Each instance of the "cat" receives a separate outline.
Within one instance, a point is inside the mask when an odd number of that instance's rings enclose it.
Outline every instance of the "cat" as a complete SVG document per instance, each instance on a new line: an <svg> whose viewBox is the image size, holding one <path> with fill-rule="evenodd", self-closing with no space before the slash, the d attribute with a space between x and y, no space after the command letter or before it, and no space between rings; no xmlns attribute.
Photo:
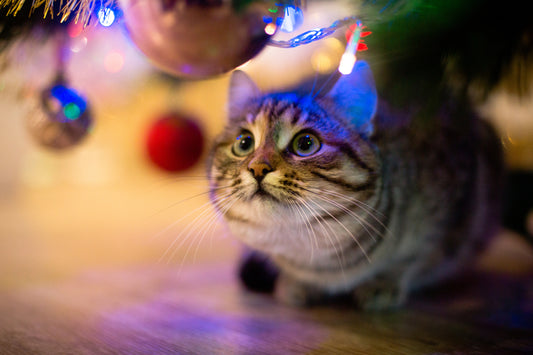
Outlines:
<svg viewBox="0 0 533 355"><path fill-rule="evenodd" d="M259 290L274 291L276 298L289 305L304 306L347 300L367 310L393 309L403 305L413 291L436 282L462 269L498 229L502 155L498 138L487 123L447 103L431 120L419 120L412 109L409 115L397 111L378 99L371 69L367 63L358 61L352 73L339 78L330 89L315 94L303 87L298 90L263 93L243 71L235 71L230 78L228 124L216 139L208 159L208 174L211 200L232 233L252 250L243 262L241 276L248 287ZM450 117L450 112L468 114L468 117Z"/></svg>

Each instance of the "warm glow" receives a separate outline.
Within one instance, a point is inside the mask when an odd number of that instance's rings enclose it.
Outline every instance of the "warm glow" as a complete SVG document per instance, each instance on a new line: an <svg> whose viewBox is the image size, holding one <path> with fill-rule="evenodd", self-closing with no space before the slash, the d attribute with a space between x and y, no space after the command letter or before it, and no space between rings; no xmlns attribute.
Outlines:
<svg viewBox="0 0 533 355"><path fill-rule="evenodd" d="M104 66L107 71L111 73L116 73L123 69L124 63L124 57L122 53L118 52L111 52L105 57L104 62Z"/></svg>
<svg viewBox="0 0 533 355"><path fill-rule="evenodd" d="M83 23L79 22L78 23L74 22L70 24L69 23L67 31L68 35L72 38L78 37L82 32L84 28Z"/></svg>
<svg viewBox="0 0 533 355"><path fill-rule="evenodd" d="M319 73L324 74L330 72L334 67L334 63L331 58L326 52L322 51L319 51L314 53L311 59L311 62L314 70Z"/></svg>
<svg viewBox="0 0 533 355"><path fill-rule="evenodd" d="M265 33L269 35L273 35L276 31L277 27L274 23L270 23L266 25L265 29Z"/></svg>

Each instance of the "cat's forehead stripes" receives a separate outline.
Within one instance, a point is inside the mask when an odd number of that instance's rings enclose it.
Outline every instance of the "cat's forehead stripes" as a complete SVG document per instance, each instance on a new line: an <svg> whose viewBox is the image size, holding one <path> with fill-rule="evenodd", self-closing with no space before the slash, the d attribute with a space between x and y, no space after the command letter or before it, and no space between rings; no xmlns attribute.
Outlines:
<svg viewBox="0 0 533 355"><path fill-rule="evenodd" d="M340 124L339 120L331 119L323 108L315 101L308 97L299 97L294 94L273 94L266 97L259 108L259 112L264 113L265 117L269 119L270 124L270 128L274 128L277 124L277 128L283 127L292 130L313 129L318 132L326 134L330 134L341 140L349 139L347 129Z"/></svg>
<svg viewBox="0 0 533 355"><path fill-rule="evenodd" d="M250 119L247 118L248 123L251 123L251 130L256 138L256 145L260 145L264 143L269 136L279 149L284 149L290 142L295 134L304 127L301 123L305 122L308 113L294 103L289 100L278 100L270 98L263 101L255 115Z"/></svg>
<svg viewBox="0 0 533 355"><path fill-rule="evenodd" d="M313 126L319 122L321 116L324 116L323 112L318 112L316 107L304 104L303 100L295 101L289 95L290 100L286 100L281 97L266 98L257 111L269 120L269 129L275 128L275 126L291 127L292 126L302 128Z"/></svg>

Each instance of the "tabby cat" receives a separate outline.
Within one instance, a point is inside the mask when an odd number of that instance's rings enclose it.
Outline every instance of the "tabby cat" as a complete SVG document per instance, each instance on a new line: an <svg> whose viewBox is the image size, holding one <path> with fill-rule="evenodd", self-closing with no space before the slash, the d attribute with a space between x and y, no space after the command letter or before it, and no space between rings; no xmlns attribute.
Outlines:
<svg viewBox="0 0 533 355"><path fill-rule="evenodd" d="M230 82L228 123L214 144L208 164L211 199L234 235L255 251L244 264L247 268L261 256L265 256L264 264L245 278L249 287L261 289L257 281L269 270L276 276L275 295L290 305L308 305L349 298L365 309L390 309L403 304L410 292L454 273L462 267L498 228L499 178L502 163L499 143L488 124L473 117L450 119L446 106L430 120L419 120L387 108L386 103L378 102L372 73L368 65L361 61L350 75L340 77L329 90L316 93L303 88L286 92L262 93L244 72L234 71Z"/></svg>

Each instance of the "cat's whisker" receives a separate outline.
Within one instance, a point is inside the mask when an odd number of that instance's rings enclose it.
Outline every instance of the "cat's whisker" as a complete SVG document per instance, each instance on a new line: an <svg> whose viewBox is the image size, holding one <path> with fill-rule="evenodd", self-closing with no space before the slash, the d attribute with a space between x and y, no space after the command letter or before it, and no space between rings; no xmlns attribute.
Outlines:
<svg viewBox="0 0 533 355"><path fill-rule="evenodd" d="M210 207L213 201L209 201L190 211L160 231L158 232L149 239L153 240L157 239L160 236L164 234L175 226L183 220L187 218L192 214L196 213L198 210ZM187 200L209 193L209 191L201 194L196 195L186 199ZM232 193L228 193L228 197L230 194ZM179 203L183 201L178 202Z"/></svg>
<svg viewBox="0 0 533 355"><path fill-rule="evenodd" d="M348 202L355 204L360 208L367 212L372 213L378 215L382 218L386 218L386 217L383 213L367 203L364 202L356 198L354 198L347 196L335 191L324 190L320 190L321 193L326 193L336 197L338 197Z"/></svg>
<svg viewBox="0 0 533 355"><path fill-rule="evenodd" d="M347 280L344 268L345 260L344 249L341 248L340 257L338 252L335 246L335 252L337 256L337 259L339 263L339 266L343 279ZM340 244L340 240L339 238L333 229L329 224L330 223L326 223L329 227L332 232L333 235L338 243ZM314 201L310 200L308 201L313 203L320 209L327 212L324 208ZM337 219L336 222L343 226ZM333 245L331 239L327 238L331 241L329 243ZM320 218L325 221L324 216ZM363 253L364 255L364 249L363 251L362 249Z"/></svg>
<svg viewBox="0 0 533 355"><path fill-rule="evenodd" d="M302 231L303 232L301 224L303 224L311 240L310 244L311 248L310 262L312 262L314 257L314 247L316 246L318 250L318 242L315 235L314 239L313 236L312 229L308 220L305 216L304 212L301 207L297 204L290 204L289 207L299 215L300 219L300 223L297 224L298 230L298 234L296 235L303 235Z"/></svg>
<svg viewBox="0 0 533 355"><path fill-rule="evenodd" d="M233 187L232 185L226 185L228 186L223 186L215 188L211 188L206 191L190 196L186 198L173 203L158 211L154 213L151 217L152 217L161 213L169 209L177 206L183 203L191 200L205 195L209 195L211 192L226 189Z"/></svg>
<svg viewBox="0 0 533 355"><path fill-rule="evenodd" d="M297 202L294 206L297 210L306 229L310 239L311 239L311 260L313 260L314 252L314 250L315 246L317 250L321 248L318 244L318 237L315 232L311 223L307 217L305 211L304 206L302 206L301 202Z"/></svg>
<svg viewBox="0 0 533 355"><path fill-rule="evenodd" d="M312 97L313 100L317 98L321 93L322 95L322 91L326 90L326 92L328 92L338 80L341 74L336 70L330 74L326 80L322 85ZM334 79L332 83L331 80Z"/></svg>
<svg viewBox="0 0 533 355"><path fill-rule="evenodd" d="M187 249L186 249L184 254L181 258L179 265L178 272L180 272L185 262L186 261L195 241L201 242L195 237L197 236L196 232L200 225L205 227L205 224L201 224L197 223L198 220L206 218L206 213L212 213L215 211L205 209L203 213L198 216L191 223L186 229L175 238L175 241L180 240L180 243L174 247L171 255L167 259L167 263L174 259L178 251L181 250L185 243L188 243ZM180 237L187 231L184 237Z"/></svg>
<svg viewBox="0 0 533 355"><path fill-rule="evenodd" d="M324 193L337 197L343 200L351 203L362 209L366 212L371 213L376 215L376 221L382 221L377 217L386 218L386 217L383 213L372 206L356 198L347 196L341 193L334 191L321 189L321 190L306 187L305 190L312 192L323 194Z"/></svg>
<svg viewBox="0 0 533 355"><path fill-rule="evenodd" d="M171 260L175 253L183 244L186 240L186 238L182 239L180 243L175 247L176 244L185 231L187 231L190 225L195 223L199 219L208 211L211 210L211 204L212 203L208 202L191 211L173 223L163 231L158 234L164 233L177 224L182 220L186 218L200 210L203 211L191 221L185 229L177 235L169 246L160 258L159 261L160 262L165 258L170 251L174 249L172 256L167 260ZM219 202L231 196L233 194L230 192L218 197L216 201Z"/></svg>
<svg viewBox="0 0 533 355"><path fill-rule="evenodd" d="M331 218L339 224L348 234L351 238L357 245L360 249L363 254L368 261L369 262L371 261L368 255L361 244L357 237L353 234L353 232L348 229L340 220L328 211L328 210L321 206L317 203L315 203L317 206L319 208Z"/></svg>
<svg viewBox="0 0 533 355"><path fill-rule="evenodd" d="M380 227L384 229L384 232L378 231L374 225L360 216L356 215L354 211L351 210L345 206L332 199L328 199L327 203L328 202L335 203L336 207L340 208L361 222L363 222L372 229L383 239L389 233L389 229L378 216L375 215L379 213L384 218L385 217L382 213L378 211L369 205L362 202L356 199L348 197L336 192L324 190L315 190L307 188L304 188L304 190L314 194L321 198L325 198L324 194L328 194L334 197L342 199L348 202L352 203L363 210L371 218L378 223Z"/></svg>
<svg viewBox="0 0 533 355"><path fill-rule="evenodd" d="M321 194L316 194L316 197L323 201L336 207L340 209L350 216L354 218L364 229L367 233L373 240L375 243L376 239L367 227L369 227L375 233L380 237L383 238L383 234L373 225L368 221L343 205L334 200L320 195Z"/></svg>
<svg viewBox="0 0 533 355"><path fill-rule="evenodd" d="M219 209L211 209L207 208L202 212L188 225L186 229L179 234L174 240L171 246L167 250L165 254L168 254L170 249L175 249L167 260L172 260L176 254L198 229L198 220L204 219L207 213L213 212L214 214L208 223L202 223L200 228L204 228L200 238L193 237L193 241L190 242L186 250L181 263L187 258L193 245L194 240L198 240L194 255L196 256L199 246L205 237L208 226L211 226L214 221L216 221L218 216L226 213L239 199L237 195L239 190L252 184L245 184L247 185L236 186L232 185L215 188L211 188L211 192L227 189L229 186L236 189L219 196L213 197L211 203L215 205ZM172 246L178 241L176 240L181 239L180 243L176 247ZM181 236L188 230L187 234L182 238Z"/></svg>
<svg viewBox="0 0 533 355"><path fill-rule="evenodd" d="M166 227L155 234L149 239L154 240L165 234L167 232L174 227L183 220L187 218L192 214L193 214L199 210L211 205L211 202L206 202L200 206L190 211L176 220Z"/></svg>
<svg viewBox="0 0 533 355"><path fill-rule="evenodd" d="M305 216L305 212L300 204L293 204L293 205L300 217L308 233L306 234L309 236L311 243L310 242L311 248L310 262L311 261L312 261L314 257L314 247L319 248L317 237L309 221ZM302 234L297 234L300 235Z"/></svg>
<svg viewBox="0 0 533 355"><path fill-rule="evenodd" d="M302 205L306 207L313 217L324 231L324 234L334 249L336 255L340 266L342 268L344 257L342 250L340 254L334 241L331 237L330 233L331 231L337 242L339 242L339 240L332 228L328 225L320 213L316 213L318 212L302 198L297 199ZM330 228L330 232L327 231L324 224Z"/></svg>
<svg viewBox="0 0 533 355"><path fill-rule="evenodd" d="M204 175L188 175L186 176L172 176L161 178L152 184L147 189L148 191L152 191L166 187L170 185L174 185L181 182L194 183L200 183L207 184L208 180L208 177Z"/></svg>
<svg viewBox="0 0 533 355"><path fill-rule="evenodd" d="M194 254L193 260L196 261L196 257L198 253L199 248L208 232L211 231L216 224L220 217L224 215L239 199L232 199L234 200L229 202L225 201L226 202L220 211L214 210L214 214L206 224L204 224L204 230L197 244Z"/></svg>
<svg viewBox="0 0 533 355"><path fill-rule="evenodd" d="M314 91L316 87L318 80L318 72L317 72L314 77L313 83L309 96L312 98L316 97L314 95Z"/></svg>

